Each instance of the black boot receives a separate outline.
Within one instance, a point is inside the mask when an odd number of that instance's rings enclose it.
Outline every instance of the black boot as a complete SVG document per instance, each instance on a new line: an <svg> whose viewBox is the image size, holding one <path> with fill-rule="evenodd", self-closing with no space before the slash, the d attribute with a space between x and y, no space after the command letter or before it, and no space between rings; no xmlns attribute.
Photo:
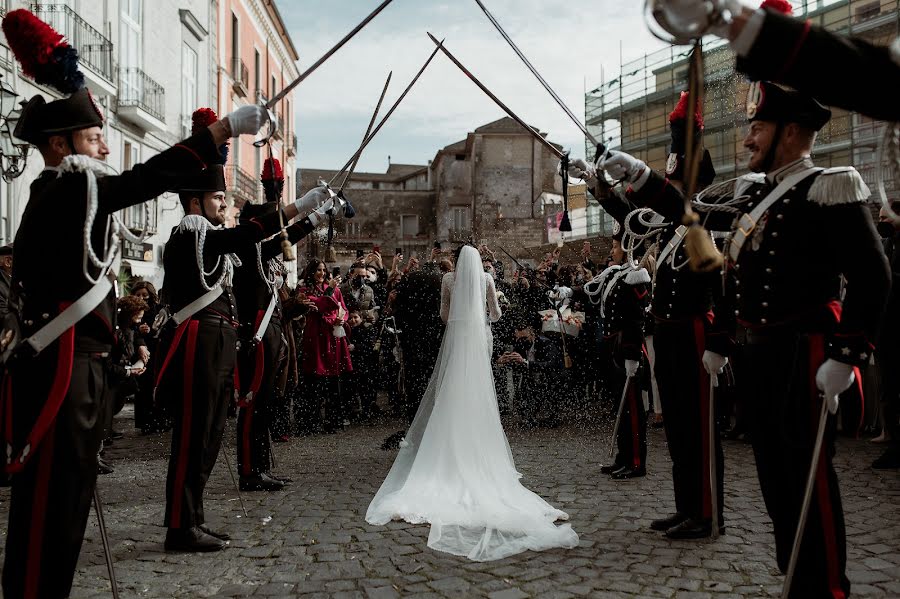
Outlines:
<svg viewBox="0 0 900 599"><path fill-rule="evenodd" d="M708 519L697 519L689 518L670 529L666 531L666 536L671 539L676 540L686 540L706 538L712 535L712 522ZM725 528L720 519L719 530L719 534L724 534Z"/></svg>
<svg viewBox="0 0 900 599"><path fill-rule="evenodd" d="M646 475L646 469L642 467L638 468L624 467L611 473L611 478L615 480L621 480L642 477Z"/></svg>
<svg viewBox="0 0 900 599"><path fill-rule="evenodd" d="M677 512L676 513L665 518L653 520L650 525L650 529L657 531L664 532L680 524L689 518L685 515Z"/></svg>
<svg viewBox="0 0 900 599"><path fill-rule="evenodd" d="M184 529L168 529L164 546L167 551L194 552L210 552L219 551L223 549L227 546L227 542L206 533L199 527L195 527Z"/></svg>
<svg viewBox="0 0 900 599"><path fill-rule="evenodd" d="M240 476L239 489L242 491L277 491L282 490L284 486L283 482L272 478L266 474L262 473L256 475Z"/></svg>
<svg viewBox="0 0 900 599"><path fill-rule="evenodd" d="M103 459L98 456L98 475L106 475L110 474L114 472L114 468L107 462Z"/></svg>
<svg viewBox="0 0 900 599"><path fill-rule="evenodd" d="M280 476L275 474L271 472L267 472L266 475L274 480L279 481L285 484L292 483L294 479L284 476Z"/></svg>
<svg viewBox="0 0 900 599"><path fill-rule="evenodd" d="M231 537L227 533L217 532L213 531L204 524L202 524L197 527L206 534L216 538L222 541L230 541Z"/></svg>
<svg viewBox="0 0 900 599"><path fill-rule="evenodd" d="M623 468L622 464L614 463L600 467L600 473L609 475L618 470Z"/></svg>

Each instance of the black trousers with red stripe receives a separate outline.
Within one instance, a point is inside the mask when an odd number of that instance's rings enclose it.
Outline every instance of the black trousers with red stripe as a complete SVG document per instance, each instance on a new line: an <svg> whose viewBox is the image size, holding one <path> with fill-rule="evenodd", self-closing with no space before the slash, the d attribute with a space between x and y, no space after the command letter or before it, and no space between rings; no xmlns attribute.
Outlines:
<svg viewBox="0 0 900 599"><path fill-rule="evenodd" d="M743 394L750 418L751 435L761 489L774 528L777 561L782 573L787 570L808 475L821 405L815 382L816 370L825 361L823 336L784 331L766 336L749 336L748 343L741 348L745 376L738 387ZM850 583L846 575L846 544L844 519L838 482L833 465L835 429L834 419L830 415L817 471L815 485L790 596L798 598L843 598L849 594Z"/></svg>
<svg viewBox="0 0 900 599"><path fill-rule="evenodd" d="M705 346L705 318L698 317L687 321L657 321L654 333L654 347L656 352L655 371L663 414L667 442L672 462L672 473L676 512L697 519L710 519L712 515L709 473L710 442L709 429L709 377L702 365L702 357ZM717 506L721 523L723 508L723 480L724 460L721 442L717 427L714 434L717 480Z"/></svg>
<svg viewBox="0 0 900 599"><path fill-rule="evenodd" d="M105 359L75 351L70 385L56 418L22 470L13 475L2 581L3 596L9 599L55 599L69 596L89 514L97 473L97 454L101 444L104 419L103 402L106 384ZM55 358L49 351L15 371L14 396L16 402L33 402L40 405L44 398L35 396L37 382L53 378L53 362L48 364L46 358Z"/></svg>
<svg viewBox="0 0 900 599"><path fill-rule="evenodd" d="M629 380L629 384L616 440L617 452L614 464L633 469L641 469L646 467L647 442L646 443L647 423L646 411L641 392L641 376L640 372ZM612 342L605 342L601 347L601 352L606 354L603 359L608 368L605 380L607 390L619 403L626 381L626 375L620 364L621 360L613 360Z"/></svg>
<svg viewBox="0 0 900 599"><path fill-rule="evenodd" d="M262 370L258 388L247 405L239 407L237 421L237 451L238 473L243 476L255 475L269 471L271 466L271 446L269 432L271 410L280 363L280 355L282 347L282 330L280 324L274 321L269 325L258 346L242 340L238 361L240 369L241 397L251 387L257 367Z"/></svg>
<svg viewBox="0 0 900 599"><path fill-rule="evenodd" d="M168 401L173 419L172 442L166 484L166 496L165 525L170 528L188 528L205 523L203 496L206 483L216 461L221 446L229 404L233 399L233 372L236 360L237 331L229 322L204 316L201 320L192 320L163 376L157 391L157 398L163 397ZM168 351L169 337L160 347L162 356Z"/></svg>

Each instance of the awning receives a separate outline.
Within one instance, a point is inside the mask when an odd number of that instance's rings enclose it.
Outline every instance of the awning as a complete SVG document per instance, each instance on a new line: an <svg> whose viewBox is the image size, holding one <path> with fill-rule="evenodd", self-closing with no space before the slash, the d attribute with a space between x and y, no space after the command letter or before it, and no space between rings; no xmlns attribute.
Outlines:
<svg viewBox="0 0 900 599"><path fill-rule="evenodd" d="M124 259L122 264L129 267L132 275L144 278L148 280L157 278L156 277L160 274L161 270L155 263L136 260Z"/></svg>

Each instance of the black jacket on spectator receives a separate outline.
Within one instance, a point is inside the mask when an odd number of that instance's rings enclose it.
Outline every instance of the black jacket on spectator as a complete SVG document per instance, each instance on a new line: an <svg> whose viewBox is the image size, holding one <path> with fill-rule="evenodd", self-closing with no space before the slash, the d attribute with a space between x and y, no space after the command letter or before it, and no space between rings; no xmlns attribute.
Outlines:
<svg viewBox="0 0 900 599"><path fill-rule="evenodd" d="M406 415L411 420L417 409L429 381L436 362L444 329L444 325L440 317L442 276L436 269L421 269L410 272L398 283L393 312L401 329L400 342L405 363L406 386Z"/></svg>

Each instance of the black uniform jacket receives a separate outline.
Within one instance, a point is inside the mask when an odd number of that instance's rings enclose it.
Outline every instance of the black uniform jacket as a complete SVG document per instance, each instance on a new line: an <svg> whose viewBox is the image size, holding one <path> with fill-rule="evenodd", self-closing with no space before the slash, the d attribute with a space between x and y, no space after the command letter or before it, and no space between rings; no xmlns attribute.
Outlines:
<svg viewBox="0 0 900 599"><path fill-rule="evenodd" d="M64 303L72 303L92 287L83 274L84 224L86 219L87 175L82 172L59 174L55 171L46 170L31 184L31 194L15 239L14 252L13 283L24 298L23 320L35 323L27 335L58 314ZM213 163L219 154L207 129L121 174L97 177L98 212L91 234L91 241L96 255L102 258L107 215L127 207L153 199L167 190L178 187L183 179ZM115 311L115 293L111 291L106 299L76 326L76 347L93 351L109 351L114 341ZM94 279L101 274L90 264L87 270Z"/></svg>
<svg viewBox="0 0 900 599"><path fill-rule="evenodd" d="M868 207L857 197L847 193L847 182L859 174L836 169L811 176L792 188L762 215L734 264L726 263L725 301L734 305L716 309L716 329L734 331L736 322L751 330L785 325L801 331L826 334L826 356L854 365L865 364L872 350L890 286L888 265ZM682 195L655 171L639 191L630 193L655 210L680 223L683 210ZM782 169L773 180L760 178L746 186L741 195L749 197L741 210L748 211L785 177L812 164L807 159ZM707 229L730 232L736 224L736 214L722 211L712 211L701 215ZM713 352L728 353L728 346L710 344ZM846 281L844 298L841 302L842 278Z"/></svg>
<svg viewBox="0 0 900 599"><path fill-rule="evenodd" d="M255 243L241 247L236 252L242 263L242 267L236 269L234 277L234 292L237 302L238 314L243 333L249 333L250 338L255 332L255 323L260 310L266 310L273 292L266 281L261 276L257 262L258 257ZM281 243L283 238L279 235L261 243L259 257L267 276L271 276L268 267L268 262L282 253ZM293 246L314 229L309 219L305 218L286 228L289 241ZM281 302L277 301L272 322L279 322L281 315Z"/></svg>
<svg viewBox="0 0 900 599"><path fill-rule="evenodd" d="M211 286L218 281L225 261L229 259L225 254L241 252L254 257L251 262L240 267L256 273L255 254L255 244L280 230L280 220L278 210L249 220L229 229L207 229L203 247L204 272L209 273L205 277L206 285ZM198 232L189 227L179 226L174 229L165 247L164 261L165 269L164 286L171 311L176 312L206 293L201 283L197 254ZM221 294L204 311L238 322L239 316L231 281L223 282Z"/></svg>

